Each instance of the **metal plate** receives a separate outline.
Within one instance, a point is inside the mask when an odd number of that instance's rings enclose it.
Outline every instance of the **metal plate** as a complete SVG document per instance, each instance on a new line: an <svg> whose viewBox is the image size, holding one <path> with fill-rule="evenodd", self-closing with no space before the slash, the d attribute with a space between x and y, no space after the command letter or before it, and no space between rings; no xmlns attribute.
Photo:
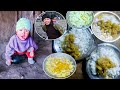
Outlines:
<svg viewBox="0 0 120 90"><path fill-rule="evenodd" d="M93 48L94 46L95 45L93 37L90 31L90 28L87 28L87 29L77 29L77 28L73 28L64 34L63 36L55 40L54 40L54 43L53 43L54 44L53 47L55 52L63 52L63 50L61 45L64 40L64 37L69 34L69 33L74 32L74 36L76 33L79 34L79 35L76 36L76 38L80 39L81 41L79 41L79 46L81 44L81 42L84 42L88 40L85 40L86 35L89 37L90 40L89 40L88 44L89 43L87 47L88 47L83 49L84 51L80 50L84 53L82 53L82 56L75 60L80 60L88 56ZM83 35L83 37L79 37L80 34L81 34L81 31L84 32L83 34L86 34L86 35ZM76 30L76 31L73 31L73 30ZM77 40L77 39L74 39ZM79 30L81 30L79 31ZM83 30L83 31L82 30ZM79 49L80 49L80 48Z"/></svg>
<svg viewBox="0 0 120 90"><path fill-rule="evenodd" d="M98 17L99 15L101 15L101 14L109 14L109 15L112 15L115 16L116 19L118 19L119 22L120 22L120 17L116 13L110 11L99 11L95 13L94 18L92 24L91 24L91 29L94 35L100 40L104 42L114 42L117 41L120 38L120 35L118 37L112 40L105 40L99 37L99 35L97 35L98 31L97 32L95 32L97 30L93 28L93 24L95 28L96 20L95 19L96 19L96 17ZM99 33L101 33L99 32ZM119 23L120 24L120 23Z"/></svg>
<svg viewBox="0 0 120 90"><path fill-rule="evenodd" d="M102 77L97 75L93 75L90 67L90 63L93 61L90 59L89 59L92 53L96 50L98 50L98 47L109 47L114 50L115 50L116 53L114 54L118 55L119 59L118 63L119 61L119 66L120 64L120 50L114 45L107 43L100 43L102 44L98 44L98 45L95 49L90 55L87 59L86 64L86 71L88 75L91 79L106 79ZM120 74L119 76L114 79L120 79Z"/></svg>

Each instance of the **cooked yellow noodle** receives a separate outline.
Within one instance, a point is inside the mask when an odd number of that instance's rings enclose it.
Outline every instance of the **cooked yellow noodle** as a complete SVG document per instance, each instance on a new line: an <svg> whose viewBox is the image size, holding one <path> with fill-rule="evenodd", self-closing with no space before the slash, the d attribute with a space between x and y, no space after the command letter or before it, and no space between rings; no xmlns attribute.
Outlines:
<svg viewBox="0 0 120 90"><path fill-rule="evenodd" d="M46 62L46 70L51 74L56 76L57 77L66 77L70 75L74 68L74 65L72 65L72 62L66 58L59 58L49 57Z"/></svg>

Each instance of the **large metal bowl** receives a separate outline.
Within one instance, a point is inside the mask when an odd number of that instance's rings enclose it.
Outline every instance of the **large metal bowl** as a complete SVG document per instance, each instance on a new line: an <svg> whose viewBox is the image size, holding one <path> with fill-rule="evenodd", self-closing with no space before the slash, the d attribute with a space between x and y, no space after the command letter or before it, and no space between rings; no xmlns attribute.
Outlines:
<svg viewBox="0 0 120 90"><path fill-rule="evenodd" d="M109 47L115 50L117 56L118 54L119 58L119 61L118 61L120 65L120 50L114 45L107 43L100 43L102 44L98 44L98 45L95 49L94 51L93 49L93 51L87 59L86 64L86 71L90 79L106 79L99 75L93 75L90 67L90 63L93 61L90 59L91 54L96 50L98 50L98 47ZM120 74L119 76L114 79L120 79Z"/></svg>
<svg viewBox="0 0 120 90"><path fill-rule="evenodd" d="M44 59L43 66L43 70L47 76L51 77L49 78L60 79L64 79L68 78L72 75L73 75L76 70L77 65L76 64L75 59L69 55L65 53L54 53L52 54L51 54ZM49 57L55 57L59 58L64 57L71 61L72 63L73 66L74 64L74 69L73 70L70 74L69 76L60 78L60 77L55 76L51 74L47 71L45 66L47 61Z"/></svg>
<svg viewBox="0 0 120 90"><path fill-rule="evenodd" d="M105 40L101 38L99 37L101 36L96 34L98 33L97 29L95 29L94 30L93 25L95 26L96 22L96 18L100 15L103 14L107 14L115 16L116 19L120 22L120 18L116 13L109 11L99 11L95 13L94 16L93 23L92 21L91 27L92 33L100 40L104 42L113 42L117 41L120 37L120 34L118 34L118 37L113 39L114 40ZM120 24L120 23L119 23L119 24Z"/></svg>
<svg viewBox="0 0 120 90"><path fill-rule="evenodd" d="M62 46L62 42L64 39L63 38L67 35L68 35L69 32L72 32L72 29L82 30L87 33L87 34L90 38L89 45L87 49L86 47L86 51L83 55L82 53L82 57L81 55L78 59L75 60L79 61L77 60L81 60L89 55L93 49L96 45L93 37L91 33L91 29L90 28L82 29L72 28L71 30L67 30L69 31L67 32L63 35L61 35L63 36L58 39L54 40L53 45L54 51L57 52L63 52ZM76 34L80 34L82 32L77 33L79 32L75 32ZM84 38L87 36L83 35L83 39ZM84 41L82 40L82 42L86 42ZM79 43L80 43L80 42L79 41Z"/></svg>

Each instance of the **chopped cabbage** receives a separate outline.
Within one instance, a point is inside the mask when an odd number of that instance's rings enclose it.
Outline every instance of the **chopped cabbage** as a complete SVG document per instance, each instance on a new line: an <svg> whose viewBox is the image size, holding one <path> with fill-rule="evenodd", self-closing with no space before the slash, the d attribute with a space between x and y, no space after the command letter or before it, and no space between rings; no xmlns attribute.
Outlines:
<svg viewBox="0 0 120 90"><path fill-rule="evenodd" d="M66 17L68 24L69 24L73 26L79 27L84 26L88 26L92 23L93 17L93 13L90 11L70 11L68 16Z"/></svg>

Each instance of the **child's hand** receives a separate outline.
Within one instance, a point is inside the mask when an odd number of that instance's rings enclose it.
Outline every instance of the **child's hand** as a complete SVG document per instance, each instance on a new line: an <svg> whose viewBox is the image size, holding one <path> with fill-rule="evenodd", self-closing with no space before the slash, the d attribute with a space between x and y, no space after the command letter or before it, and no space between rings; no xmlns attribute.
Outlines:
<svg viewBox="0 0 120 90"><path fill-rule="evenodd" d="M10 66L12 62L12 60L7 60L6 63L9 67Z"/></svg>

